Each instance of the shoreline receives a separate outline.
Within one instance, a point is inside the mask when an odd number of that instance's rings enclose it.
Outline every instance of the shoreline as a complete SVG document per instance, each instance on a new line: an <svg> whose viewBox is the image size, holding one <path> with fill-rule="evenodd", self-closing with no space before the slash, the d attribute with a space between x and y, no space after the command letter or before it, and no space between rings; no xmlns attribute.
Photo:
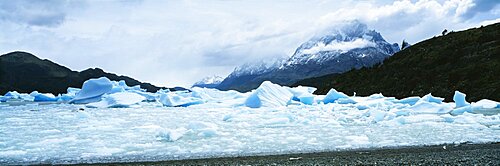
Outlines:
<svg viewBox="0 0 500 166"><path fill-rule="evenodd" d="M415 146L395 147L368 149L358 149L339 151L287 154L271 155L210 158L160 161L130 162L92 163L79 163L74 165L128 165L132 166L137 165L347 165L374 165L378 164L387 165L406 165L415 164L434 165L438 164L443 165L455 165L460 164L473 165L477 164L484 165L500 165L500 142L495 143L473 144L452 144L421 146Z"/></svg>

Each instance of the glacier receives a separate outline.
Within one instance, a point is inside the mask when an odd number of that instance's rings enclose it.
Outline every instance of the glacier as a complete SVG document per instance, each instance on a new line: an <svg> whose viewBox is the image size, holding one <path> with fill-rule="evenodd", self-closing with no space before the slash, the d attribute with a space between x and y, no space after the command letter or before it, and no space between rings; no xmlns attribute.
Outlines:
<svg viewBox="0 0 500 166"><path fill-rule="evenodd" d="M52 98L58 98L57 101L36 101L28 94L11 92L0 97L0 165L53 164L66 164L153 161L221 157L299 153L347 150L354 149L451 144L500 142L500 102L486 99L475 102L466 101L465 94L457 91L454 96L455 102L447 102L440 98L430 94L399 99L378 94L367 96L351 96L333 89L326 95L314 95L315 87L285 87L266 81L255 90L245 93L196 87L186 91L177 91L161 90L155 93L148 93L138 87L129 87L124 82L108 81L102 77L89 88L68 88L68 93L59 95L37 94ZM72 100L92 98L96 100L88 103L76 104L61 99L63 95Z"/></svg>

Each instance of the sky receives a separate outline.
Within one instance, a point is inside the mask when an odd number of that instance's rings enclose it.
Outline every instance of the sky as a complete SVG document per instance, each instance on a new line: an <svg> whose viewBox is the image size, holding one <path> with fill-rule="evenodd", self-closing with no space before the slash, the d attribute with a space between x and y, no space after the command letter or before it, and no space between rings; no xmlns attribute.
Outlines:
<svg viewBox="0 0 500 166"><path fill-rule="evenodd" d="M118 0L114 1L86 0L0 0L0 55L13 51L27 51L43 59L48 59L77 71L98 67L110 72L131 77L160 86L188 86L206 76L217 75L225 77L237 66L247 62L279 56L291 56L298 46L312 37L320 34L342 22L350 20L357 20L367 24L369 28L378 31L389 43L400 43L404 39L412 44L432 37L439 34L445 29L457 31L489 24L500 22L500 0L405 0L401 1L375 0L216 0Z"/></svg>

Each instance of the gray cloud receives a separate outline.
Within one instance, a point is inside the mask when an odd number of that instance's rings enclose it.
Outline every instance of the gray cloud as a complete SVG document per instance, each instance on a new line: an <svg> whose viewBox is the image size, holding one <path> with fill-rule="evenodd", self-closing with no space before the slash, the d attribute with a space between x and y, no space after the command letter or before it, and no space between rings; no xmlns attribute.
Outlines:
<svg viewBox="0 0 500 166"><path fill-rule="evenodd" d="M71 2L63 0L15 0L11 1L7 0L2 0L4 1L0 1L0 20L5 21L32 26L41 26L52 27L57 26L61 24L65 21L67 8Z"/></svg>

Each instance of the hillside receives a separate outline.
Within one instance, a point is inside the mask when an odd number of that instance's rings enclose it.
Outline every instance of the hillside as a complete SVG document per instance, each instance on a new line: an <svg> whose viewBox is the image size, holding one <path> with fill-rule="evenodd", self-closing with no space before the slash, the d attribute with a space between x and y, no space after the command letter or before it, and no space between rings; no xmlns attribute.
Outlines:
<svg viewBox="0 0 500 166"><path fill-rule="evenodd" d="M148 83L143 83L126 76L119 76L115 74L105 72L98 68L85 70L81 72L73 71L68 68L47 60L43 60L29 53L23 52L12 52L0 56L0 94L4 94L9 91L16 91L24 93L29 93L36 90L37 91L47 93L66 93L67 87L75 87L80 88L85 80L92 78L96 78L104 76L116 81L123 80L130 86L140 85L144 89L151 92L155 92L164 87L157 87Z"/></svg>
<svg viewBox="0 0 500 166"><path fill-rule="evenodd" d="M400 98L411 96L422 96L428 93L432 93L433 95L445 97L447 101L450 101L455 90L466 93L468 101L475 101L484 98L500 101L500 23L496 23L485 27L471 29L459 32L452 32L444 36L435 37L421 42L411 46L395 54L391 57L387 59L381 64L368 68L364 68L357 70L352 70L343 74L336 74L302 80L293 85L301 85L318 87L317 94L326 94L331 87L348 94L367 95L375 93L382 93L386 96L394 96Z"/></svg>

